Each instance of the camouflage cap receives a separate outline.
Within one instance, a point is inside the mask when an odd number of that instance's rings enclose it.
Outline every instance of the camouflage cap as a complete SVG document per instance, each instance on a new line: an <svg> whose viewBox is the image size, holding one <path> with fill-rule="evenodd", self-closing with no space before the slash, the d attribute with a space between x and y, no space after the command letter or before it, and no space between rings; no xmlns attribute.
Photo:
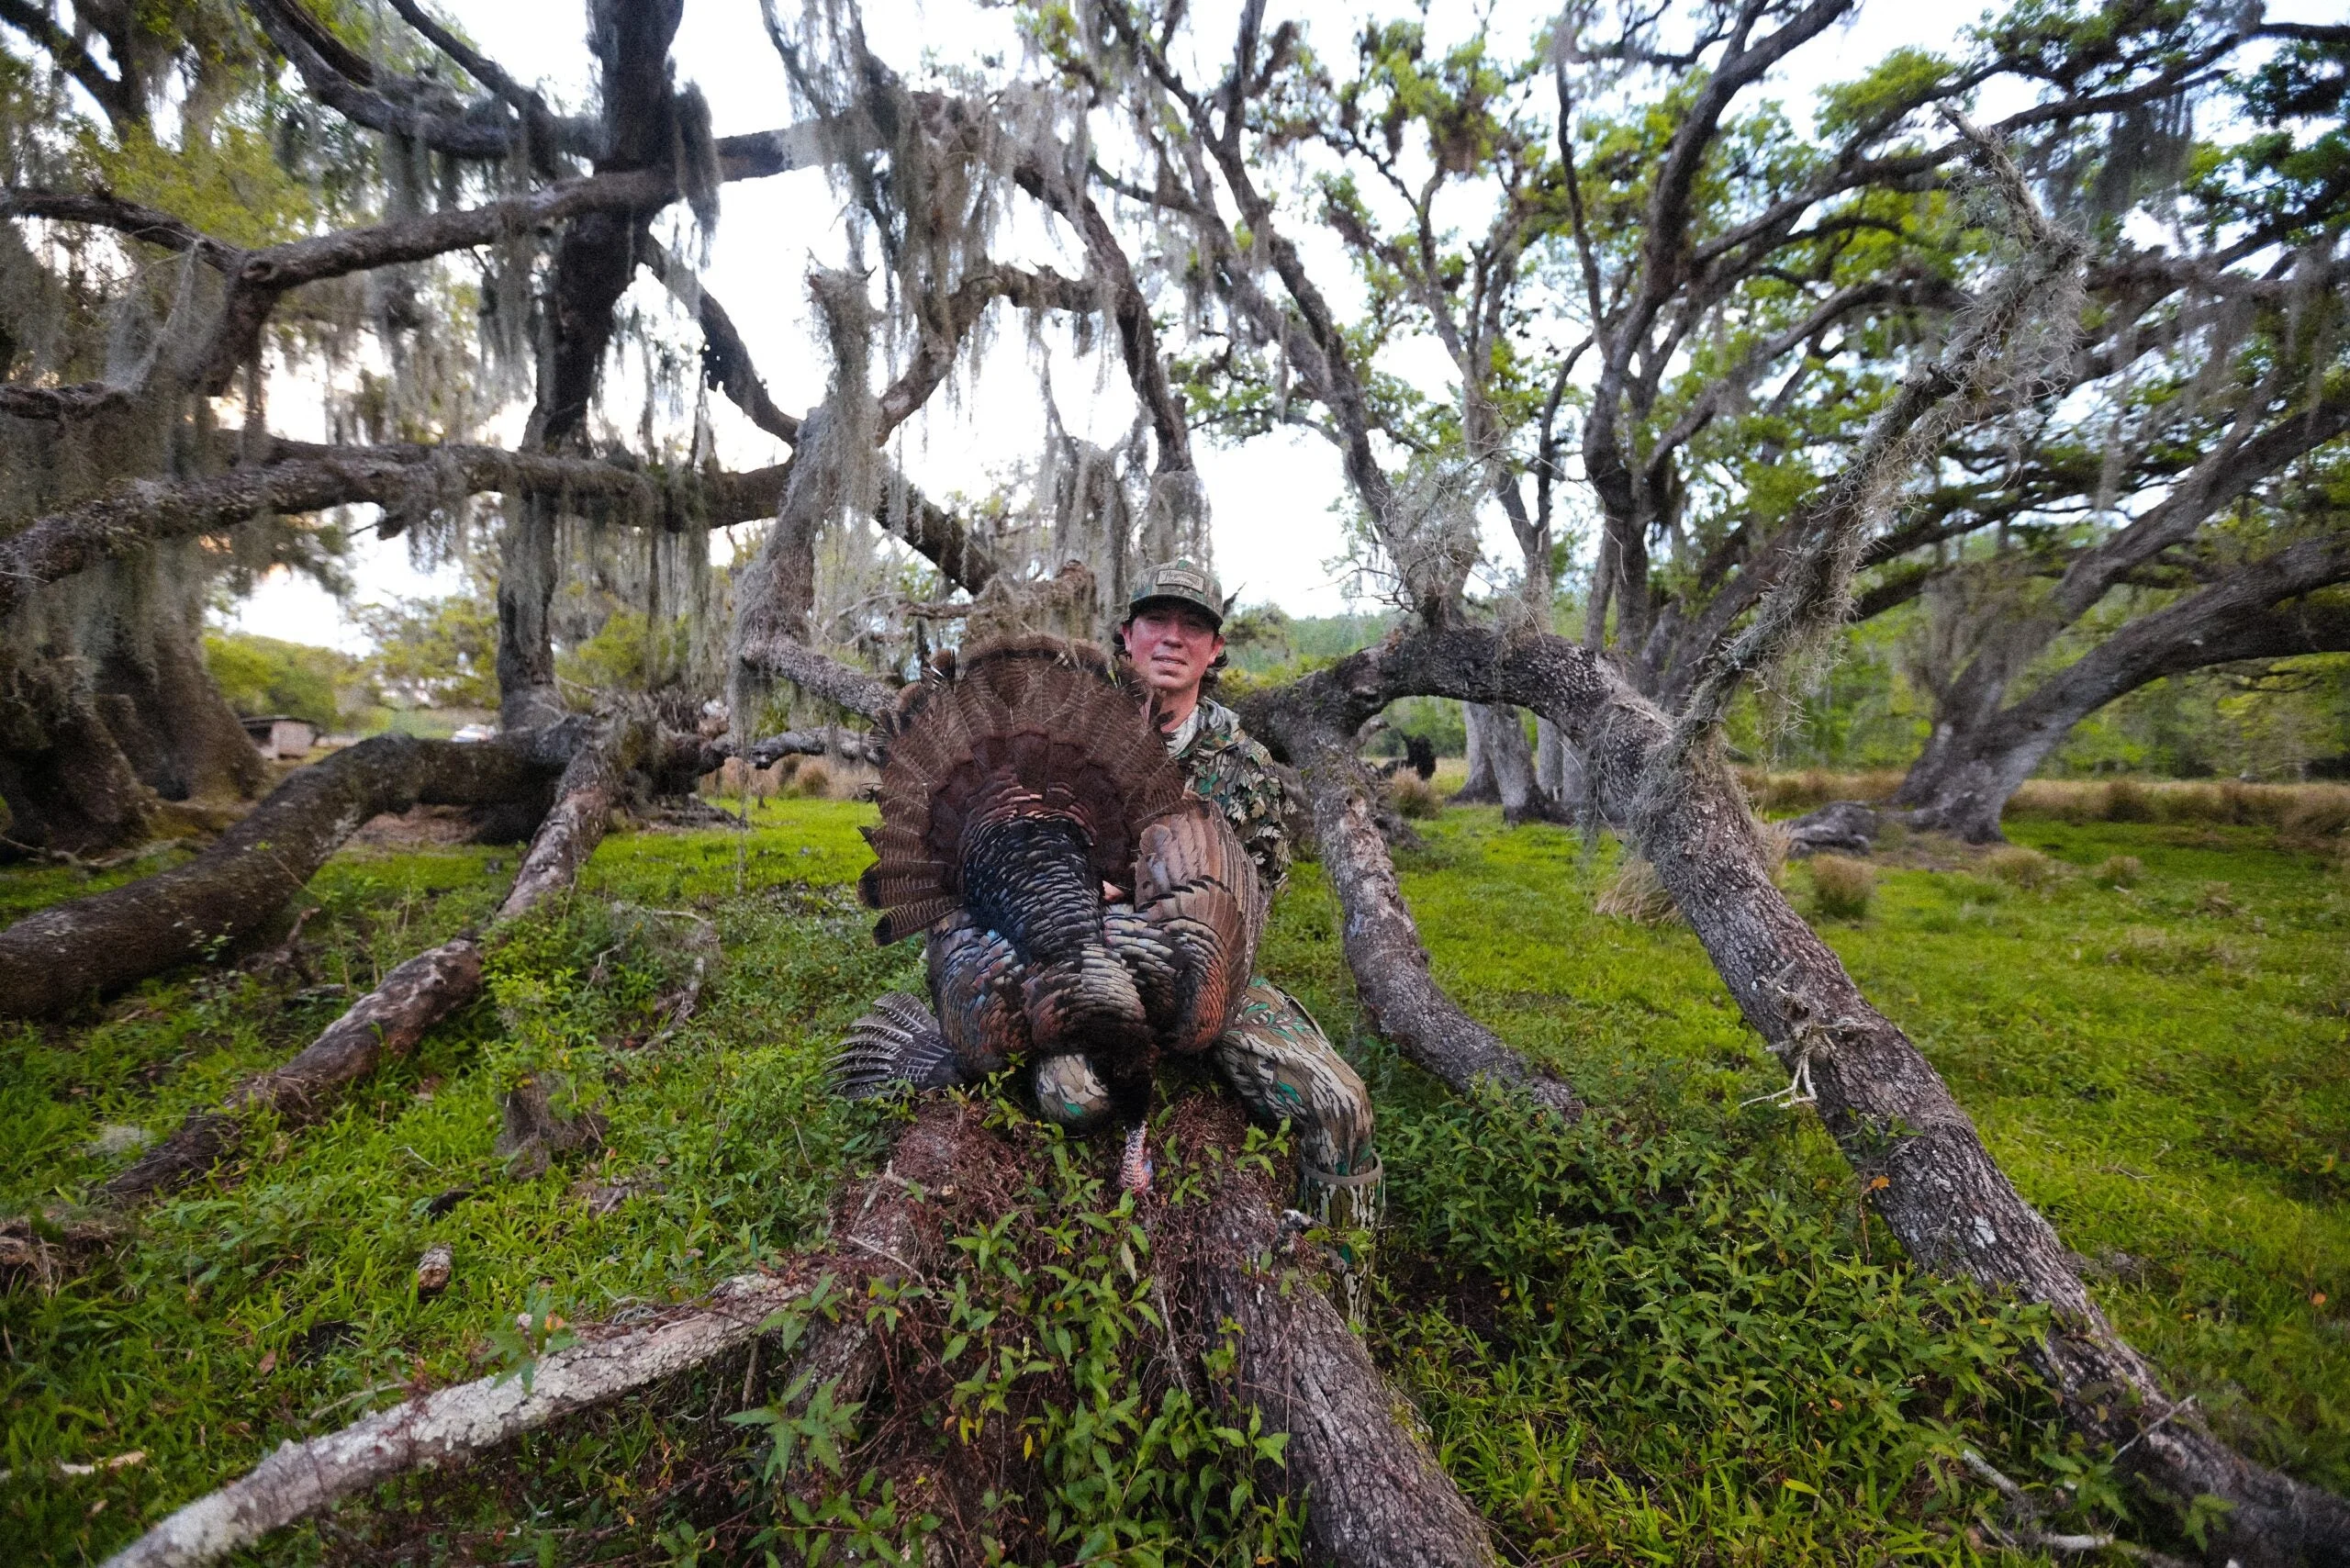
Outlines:
<svg viewBox="0 0 2350 1568"><path fill-rule="evenodd" d="M1219 631L1225 616L1219 585L1211 572L1204 566L1188 557L1179 557L1146 569L1137 580L1128 604L1129 621L1149 601L1179 601L1203 610Z"/></svg>

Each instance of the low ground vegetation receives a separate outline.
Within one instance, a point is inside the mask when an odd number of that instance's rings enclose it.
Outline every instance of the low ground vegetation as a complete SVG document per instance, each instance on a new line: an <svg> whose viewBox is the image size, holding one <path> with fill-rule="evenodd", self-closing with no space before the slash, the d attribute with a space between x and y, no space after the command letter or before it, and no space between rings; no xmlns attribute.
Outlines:
<svg viewBox="0 0 2350 1568"><path fill-rule="evenodd" d="M512 849L388 844L346 850L310 884L302 946L153 981L100 1011L0 1042L0 1213L30 1217L6 1233L4 1533L38 1563L94 1560L153 1517L267 1453L427 1385L525 1367L552 1325L638 1317L821 1241L829 1196L886 1146L893 1113L832 1102L822 1063L867 997L919 982L911 948L874 949L845 886L868 859L853 800L754 798L749 831L642 832L607 839L578 897L502 935L487 996L317 1127L256 1135L216 1180L121 1222L83 1205L145 1139L300 1045L389 964L485 917L511 871ZM1377 1356L1417 1402L1454 1476L1530 1561L1974 1562L1996 1554L1998 1500L1964 1465L1972 1449L2079 1528L2113 1518L2107 1457L2082 1450L2015 1355L2033 1313L1910 1271L1832 1144L1784 1087L1686 929L1595 912L1621 872L1613 845L1458 808L1423 818L1401 868L1441 981L1515 1047L1572 1079L1601 1110L1576 1128L1448 1095L1362 1028L1328 890L1308 862L1278 909L1265 959L1365 1071L1382 1113L1391 1215L1364 1318ZM1830 908L1818 861L1783 872L1863 985L1920 1042L2018 1181L2094 1270L2107 1310L2245 1451L2334 1489L2350 1487L2350 878L2278 810L2268 822L2018 818L1993 856L1917 844L1879 858L1858 905ZM1145 1232L1105 1186L1107 1152L1028 1131L1031 1182L1005 1219L967 1228L957 1297L880 1304L906 1319L903 1391L864 1408L794 1407L741 1361L520 1443L504 1462L406 1483L267 1548L263 1560L688 1562L703 1553L795 1560L941 1531L978 1557L1231 1562L1292 1551L1297 1523L1266 1484L1280 1456L1166 1374ZM957 1518L895 1454L967 1455L977 1444L1016 1476L991 1521ZM595 1135L548 1160L500 1155L500 1094L527 1076ZM717 924L726 960L695 1018L664 1036L689 915ZM86 890L82 874L52 866L6 878L6 913ZM449 1247L449 1283L428 1290L416 1268L436 1244Z"/></svg>

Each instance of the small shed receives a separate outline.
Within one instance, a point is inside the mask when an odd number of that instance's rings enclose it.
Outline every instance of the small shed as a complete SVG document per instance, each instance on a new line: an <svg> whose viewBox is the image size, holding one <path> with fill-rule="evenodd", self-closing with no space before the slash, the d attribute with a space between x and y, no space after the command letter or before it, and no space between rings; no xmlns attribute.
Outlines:
<svg viewBox="0 0 2350 1568"><path fill-rule="evenodd" d="M275 760L306 756L312 748L317 737L317 727L306 721L288 716L247 716L241 721L248 735L264 758Z"/></svg>

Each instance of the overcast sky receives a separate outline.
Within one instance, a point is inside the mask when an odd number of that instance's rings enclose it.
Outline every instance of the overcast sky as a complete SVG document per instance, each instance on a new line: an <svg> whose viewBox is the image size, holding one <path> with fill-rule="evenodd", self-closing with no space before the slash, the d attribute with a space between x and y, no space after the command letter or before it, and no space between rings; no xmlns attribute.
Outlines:
<svg viewBox="0 0 2350 1568"><path fill-rule="evenodd" d="M1300 614L1332 614L1348 607L1325 563L1339 552L1342 478L1335 450L1312 433L1292 432L1225 452L1201 442L1196 454L1214 505L1215 556L1226 590ZM821 398L826 368L811 340L804 279L812 265L844 260L838 202L820 170L727 185L705 282L735 319L778 404L802 409ZM1004 320L991 369L956 397L940 396L904 430L903 464L931 494L985 491L1007 460L1038 451L1043 427L1038 382L1016 324ZM673 55L678 79L701 85L721 135L770 129L793 118L781 67L762 28L757 0L689 0ZM458 0L444 6L492 57L571 106L587 103L589 69L580 0ZM1981 13L1978 5L1864 0L1853 23L1797 52L1773 84L1773 94L1800 110L1823 82L1850 79L1900 45L1954 50L1960 29ZM956 0L867 0L867 38L890 62L912 72L925 53L946 62L1019 55L1008 9ZM278 576L241 606L235 623L258 633L358 650L365 642L343 608L308 583ZM1133 421L1133 400L1113 359L1081 363L1061 351L1052 364L1053 398L1066 426L1100 442L1118 439ZM447 591L454 577L417 572L403 543L362 533L352 563L360 601ZM779 461L784 449L712 397L720 457L731 468ZM1273 7L1277 15L1300 17L1325 54L1345 54L1364 6L1313 0ZM1518 48L1552 7L1501 0L1492 35ZM272 392L272 422L288 435L319 437L318 414L284 391ZM1432 345L1404 345L1382 367L1412 376L1417 352L1440 384L1442 364ZM1229 38L1225 3L1194 6L1196 37ZM1006 236L1006 254L1051 246L1042 228ZM1448 3L1431 7L1431 29L1473 16L1471 6ZM1326 287L1348 270L1335 248L1314 267ZM2277 17L2330 9L2330 0L2270 6ZM519 433L520 411L488 437L509 442ZM1490 541L1497 556L1515 557L1505 536ZM1986 103L1986 116L2012 106Z"/></svg>

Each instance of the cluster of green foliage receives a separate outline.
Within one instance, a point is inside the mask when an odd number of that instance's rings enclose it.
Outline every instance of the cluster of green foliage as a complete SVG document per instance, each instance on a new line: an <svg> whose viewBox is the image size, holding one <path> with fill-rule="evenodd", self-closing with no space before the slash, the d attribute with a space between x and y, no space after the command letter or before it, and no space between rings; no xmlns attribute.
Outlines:
<svg viewBox="0 0 2350 1568"><path fill-rule="evenodd" d="M329 730L346 728L379 700L368 663L332 649L279 640L241 631L208 633L203 640L207 668L230 706L242 715L291 715Z"/></svg>
<svg viewBox="0 0 2350 1568"><path fill-rule="evenodd" d="M84 1562L270 1450L429 1385L523 1368L547 1347L507 1326L625 1317L820 1242L829 1198L883 1148L895 1113L831 1101L822 1066L843 1028L875 991L920 985L912 948L875 949L844 887L867 862L862 804L775 800L744 833L635 833L607 840L578 898L506 934L491 955L491 994L310 1129L259 1132L215 1182L155 1205L111 1243L73 1240L73 1204L151 1135L304 1043L390 963L485 916L510 872L510 849L348 850L311 884L308 976L224 966L161 979L76 1022L0 1036L0 1213L39 1215L48 1262L5 1278L0 1529L31 1562ZM1513 1045L1568 1074L1599 1109L1575 1129L1449 1096L1361 1026L1327 889L1307 863L1277 909L1264 967L1306 1000L1373 1086L1391 1189L1367 1326L1377 1356L1419 1404L1449 1469L1517 1548L1651 1562L1982 1561L1969 1526L1996 1501L1956 1461L1973 1447L2071 1519L2111 1518L2106 1460L2078 1449L2017 1358L2035 1315L1910 1271L1816 1123L1762 1103L1777 1076L1688 934L1592 914L1613 857L1562 833L1449 811L1403 869L1440 980ZM2107 1309L2239 1443L2325 1485L2350 1486L2350 1416L2338 1301L2350 1266L2350 1078L2341 1067L2350 998L2350 892L2341 870L2254 827L2031 822L2040 868L1886 868L1865 919L1824 926L1867 991L1920 1041L2022 1187L2095 1267ZM880 1308L903 1316L909 1386L862 1409L792 1397L788 1364L745 1408L741 1361L522 1441L498 1465L401 1483L257 1554L274 1562L335 1552L565 1561L832 1557L951 1526L871 1459L881 1442L1026 1441L1035 1483L1003 1504L990 1533L1068 1561L1230 1562L1292 1552L1297 1521L1263 1486L1276 1446L1187 1402L1157 1373L1148 1238L1103 1187L1113 1151L1059 1140L1003 1109L990 1113L1023 1149L1026 1186L1010 1221L961 1225L946 1288L899 1302L821 1301L802 1315ZM500 1092L524 1072L554 1078L562 1104L606 1117L603 1148L513 1177L494 1152ZM656 1047L645 1037L681 976L688 914L715 923L726 958L698 1017ZM12 870L4 895L18 910L80 890L73 871ZM411 1271L429 1243L454 1248L454 1282L421 1300ZM69 1477L54 1470L135 1451L142 1462Z"/></svg>
<svg viewBox="0 0 2350 1568"><path fill-rule="evenodd" d="M406 706L486 709L497 706L496 671L497 610L494 596L476 585L451 595L363 607L357 614L374 646L368 661L372 672L388 694Z"/></svg>

